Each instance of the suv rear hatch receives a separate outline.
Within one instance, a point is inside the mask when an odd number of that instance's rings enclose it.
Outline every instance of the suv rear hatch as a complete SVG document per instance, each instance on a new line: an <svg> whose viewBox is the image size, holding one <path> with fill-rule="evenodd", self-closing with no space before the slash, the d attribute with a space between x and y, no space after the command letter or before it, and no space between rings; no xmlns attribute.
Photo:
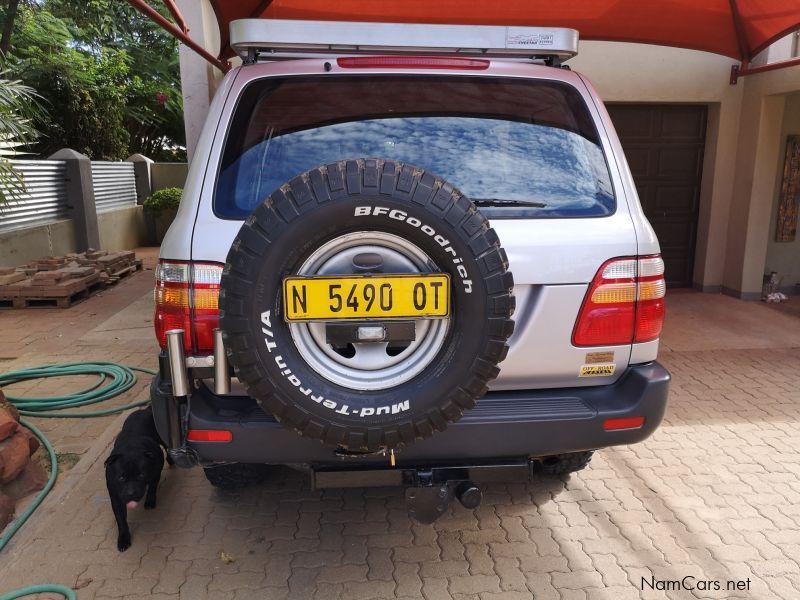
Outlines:
<svg viewBox="0 0 800 600"><path fill-rule="evenodd" d="M466 60L463 72L432 73L419 68L419 57L407 73L394 57L391 70L380 72L373 58L368 68L355 70L357 58L344 67L317 60L299 61L318 74L324 64L328 74L281 76L282 65L257 65L243 69L238 76L253 75L247 82L236 82L227 102L236 106L227 132L216 132L225 141L210 201L199 208L193 238L192 259L201 262L222 263L243 219L276 188L313 166L359 157L385 158L418 165L454 183L489 217L508 254L515 282L516 327L502 371L491 389L523 389L611 384L627 368L635 334L639 267L648 266L650 281L659 277L651 263L638 261L637 235L628 202L639 211L637 200L625 198L620 172L598 110L582 80L572 73L543 67L494 61ZM576 323L590 287L598 304L587 308L602 334L576 341L581 325ZM607 267L609 260L628 257Z"/></svg>

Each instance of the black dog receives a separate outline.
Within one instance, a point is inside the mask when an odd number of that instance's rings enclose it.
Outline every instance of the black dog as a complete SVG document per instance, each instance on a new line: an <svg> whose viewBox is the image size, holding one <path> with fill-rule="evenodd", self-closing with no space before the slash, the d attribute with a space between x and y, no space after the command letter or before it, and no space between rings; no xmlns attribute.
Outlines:
<svg viewBox="0 0 800 600"><path fill-rule="evenodd" d="M105 461L107 487L118 528L118 538L117 547L121 553L131 546L131 536L127 521L127 508L136 508L144 496L144 509L151 509L156 507L156 493L164 463L162 444L156 429L151 407L133 413L126 419L113 447L111 455Z"/></svg>

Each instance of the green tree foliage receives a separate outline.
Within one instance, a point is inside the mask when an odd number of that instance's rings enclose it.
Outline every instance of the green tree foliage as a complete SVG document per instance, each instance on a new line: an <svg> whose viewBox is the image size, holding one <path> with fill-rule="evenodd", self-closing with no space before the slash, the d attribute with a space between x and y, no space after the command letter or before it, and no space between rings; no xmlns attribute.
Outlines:
<svg viewBox="0 0 800 600"><path fill-rule="evenodd" d="M95 159L122 159L133 153L142 153L156 160L181 160L185 158L177 41L122 0L27 0L20 3L14 22L9 51L6 57L7 67L14 75L33 88L42 96L47 114L34 122L41 134L32 151L45 156L62 147L70 147Z"/></svg>
<svg viewBox="0 0 800 600"><path fill-rule="evenodd" d="M0 206L18 198L25 190L24 182L9 160L19 154L19 148L31 143L39 136L32 123L35 118L41 114L36 93L32 88L24 85L19 81L6 79L4 73L0 71Z"/></svg>

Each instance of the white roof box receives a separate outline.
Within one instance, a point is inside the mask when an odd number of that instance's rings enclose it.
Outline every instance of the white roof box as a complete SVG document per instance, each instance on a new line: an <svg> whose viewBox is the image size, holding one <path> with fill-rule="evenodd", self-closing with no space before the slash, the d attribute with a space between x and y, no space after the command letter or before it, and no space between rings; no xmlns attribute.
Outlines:
<svg viewBox="0 0 800 600"><path fill-rule="evenodd" d="M230 45L245 60L256 60L257 54L270 53L269 59L286 58L300 54L403 54L442 55L544 59L554 59L559 62L575 56L578 49L578 32L573 29L548 27L487 26L320 21L264 19L243 19L230 22Z"/></svg>

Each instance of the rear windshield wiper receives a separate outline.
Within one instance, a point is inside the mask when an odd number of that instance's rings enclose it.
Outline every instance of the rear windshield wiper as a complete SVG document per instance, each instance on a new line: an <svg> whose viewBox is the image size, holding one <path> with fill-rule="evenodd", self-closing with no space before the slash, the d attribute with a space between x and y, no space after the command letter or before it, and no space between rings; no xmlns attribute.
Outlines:
<svg viewBox="0 0 800 600"><path fill-rule="evenodd" d="M472 198L471 200L478 206L491 206L495 207L504 206L521 206L539 208L544 208L548 205L545 203L527 200L493 198L492 198Z"/></svg>

